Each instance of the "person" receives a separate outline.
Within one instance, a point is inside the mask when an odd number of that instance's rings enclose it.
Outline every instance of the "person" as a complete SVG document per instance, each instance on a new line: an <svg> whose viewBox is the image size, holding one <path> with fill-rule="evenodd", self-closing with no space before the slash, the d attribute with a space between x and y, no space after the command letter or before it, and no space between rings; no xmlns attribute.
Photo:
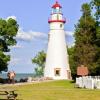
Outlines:
<svg viewBox="0 0 100 100"><path fill-rule="evenodd" d="M8 83L10 83L14 84L15 82L15 80L14 79L16 75L14 71L9 71L7 75L8 77Z"/></svg>

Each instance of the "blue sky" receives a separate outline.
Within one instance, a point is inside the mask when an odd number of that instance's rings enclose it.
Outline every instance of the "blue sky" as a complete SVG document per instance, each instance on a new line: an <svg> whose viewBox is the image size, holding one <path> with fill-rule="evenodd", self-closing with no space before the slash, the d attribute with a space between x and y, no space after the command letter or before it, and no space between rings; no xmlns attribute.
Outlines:
<svg viewBox="0 0 100 100"><path fill-rule="evenodd" d="M2 18L6 19L10 17L12 17L17 20L17 21L19 25L19 30L18 34L16 38L17 39L17 43L16 46L12 47L11 46L11 50L10 54L11 56L11 60L9 63L9 70L13 70L17 73L33 73L35 65L32 64L31 60L39 51L44 50L46 51L47 47L47 40L49 29L48 19L50 15L51 11L51 7L55 2L57 0L0 0L0 18ZM61 4L63 8L62 9L64 16L67 20L67 22L65 25L65 29L67 33L67 38L66 43L67 41L68 46L72 45L74 40L73 39L74 26L77 22L81 15L81 6L82 4L90 1L91 0L58 0L60 4Z"/></svg>

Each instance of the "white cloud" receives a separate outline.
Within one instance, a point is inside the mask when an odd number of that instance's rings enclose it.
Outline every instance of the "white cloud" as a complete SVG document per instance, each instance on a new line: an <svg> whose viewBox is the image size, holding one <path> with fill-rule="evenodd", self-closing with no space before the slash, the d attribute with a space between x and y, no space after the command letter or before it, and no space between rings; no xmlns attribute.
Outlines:
<svg viewBox="0 0 100 100"><path fill-rule="evenodd" d="M19 58L15 58L11 57L11 59L10 63L14 65L20 62L22 60Z"/></svg>
<svg viewBox="0 0 100 100"><path fill-rule="evenodd" d="M40 32L35 32L31 30L30 30L26 32L22 30L24 29L20 28L16 37L16 39L24 41L30 41L36 38L46 38L48 36L44 33Z"/></svg>
<svg viewBox="0 0 100 100"><path fill-rule="evenodd" d="M25 41L29 41L33 39L32 38L31 35L27 32L25 32L20 28L17 34L16 39Z"/></svg>
<svg viewBox="0 0 100 100"><path fill-rule="evenodd" d="M74 32L70 31L66 31L65 35L66 34L68 36L73 36L74 34Z"/></svg>
<svg viewBox="0 0 100 100"><path fill-rule="evenodd" d="M23 48L23 46L17 44L17 45L12 46L11 48Z"/></svg>
<svg viewBox="0 0 100 100"><path fill-rule="evenodd" d="M13 18L12 19L16 20L16 16L9 16L5 19L8 20L9 18Z"/></svg>
<svg viewBox="0 0 100 100"><path fill-rule="evenodd" d="M30 35L34 37L41 38L47 37L47 35L46 34L41 32L37 32L29 31Z"/></svg>

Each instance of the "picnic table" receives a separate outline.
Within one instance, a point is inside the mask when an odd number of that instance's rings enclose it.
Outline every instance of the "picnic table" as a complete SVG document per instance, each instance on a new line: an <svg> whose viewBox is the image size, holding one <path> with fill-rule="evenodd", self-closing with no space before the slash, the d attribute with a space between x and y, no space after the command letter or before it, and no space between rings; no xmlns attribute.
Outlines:
<svg viewBox="0 0 100 100"><path fill-rule="evenodd" d="M5 95L7 99L7 100L12 99L16 100L17 95L19 94L15 93L16 90L12 89L1 88L0 91L0 95L3 95L1 96Z"/></svg>

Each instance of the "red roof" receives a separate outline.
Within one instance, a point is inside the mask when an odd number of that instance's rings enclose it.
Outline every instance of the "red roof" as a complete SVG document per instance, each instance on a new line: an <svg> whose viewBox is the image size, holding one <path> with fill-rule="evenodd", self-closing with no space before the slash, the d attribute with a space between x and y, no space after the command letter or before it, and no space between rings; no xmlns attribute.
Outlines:
<svg viewBox="0 0 100 100"><path fill-rule="evenodd" d="M52 8L56 8L57 7L62 8L62 7L56 0L56 2L52 7Z"/></svg>
<svg viewBox="0 0 100 100"><path fill-rule="evenodd" d="M83 66L81 67L77 67L77 75L79 75L83 76L88 75L89 71L88 73L88 68Z"/></svg>

